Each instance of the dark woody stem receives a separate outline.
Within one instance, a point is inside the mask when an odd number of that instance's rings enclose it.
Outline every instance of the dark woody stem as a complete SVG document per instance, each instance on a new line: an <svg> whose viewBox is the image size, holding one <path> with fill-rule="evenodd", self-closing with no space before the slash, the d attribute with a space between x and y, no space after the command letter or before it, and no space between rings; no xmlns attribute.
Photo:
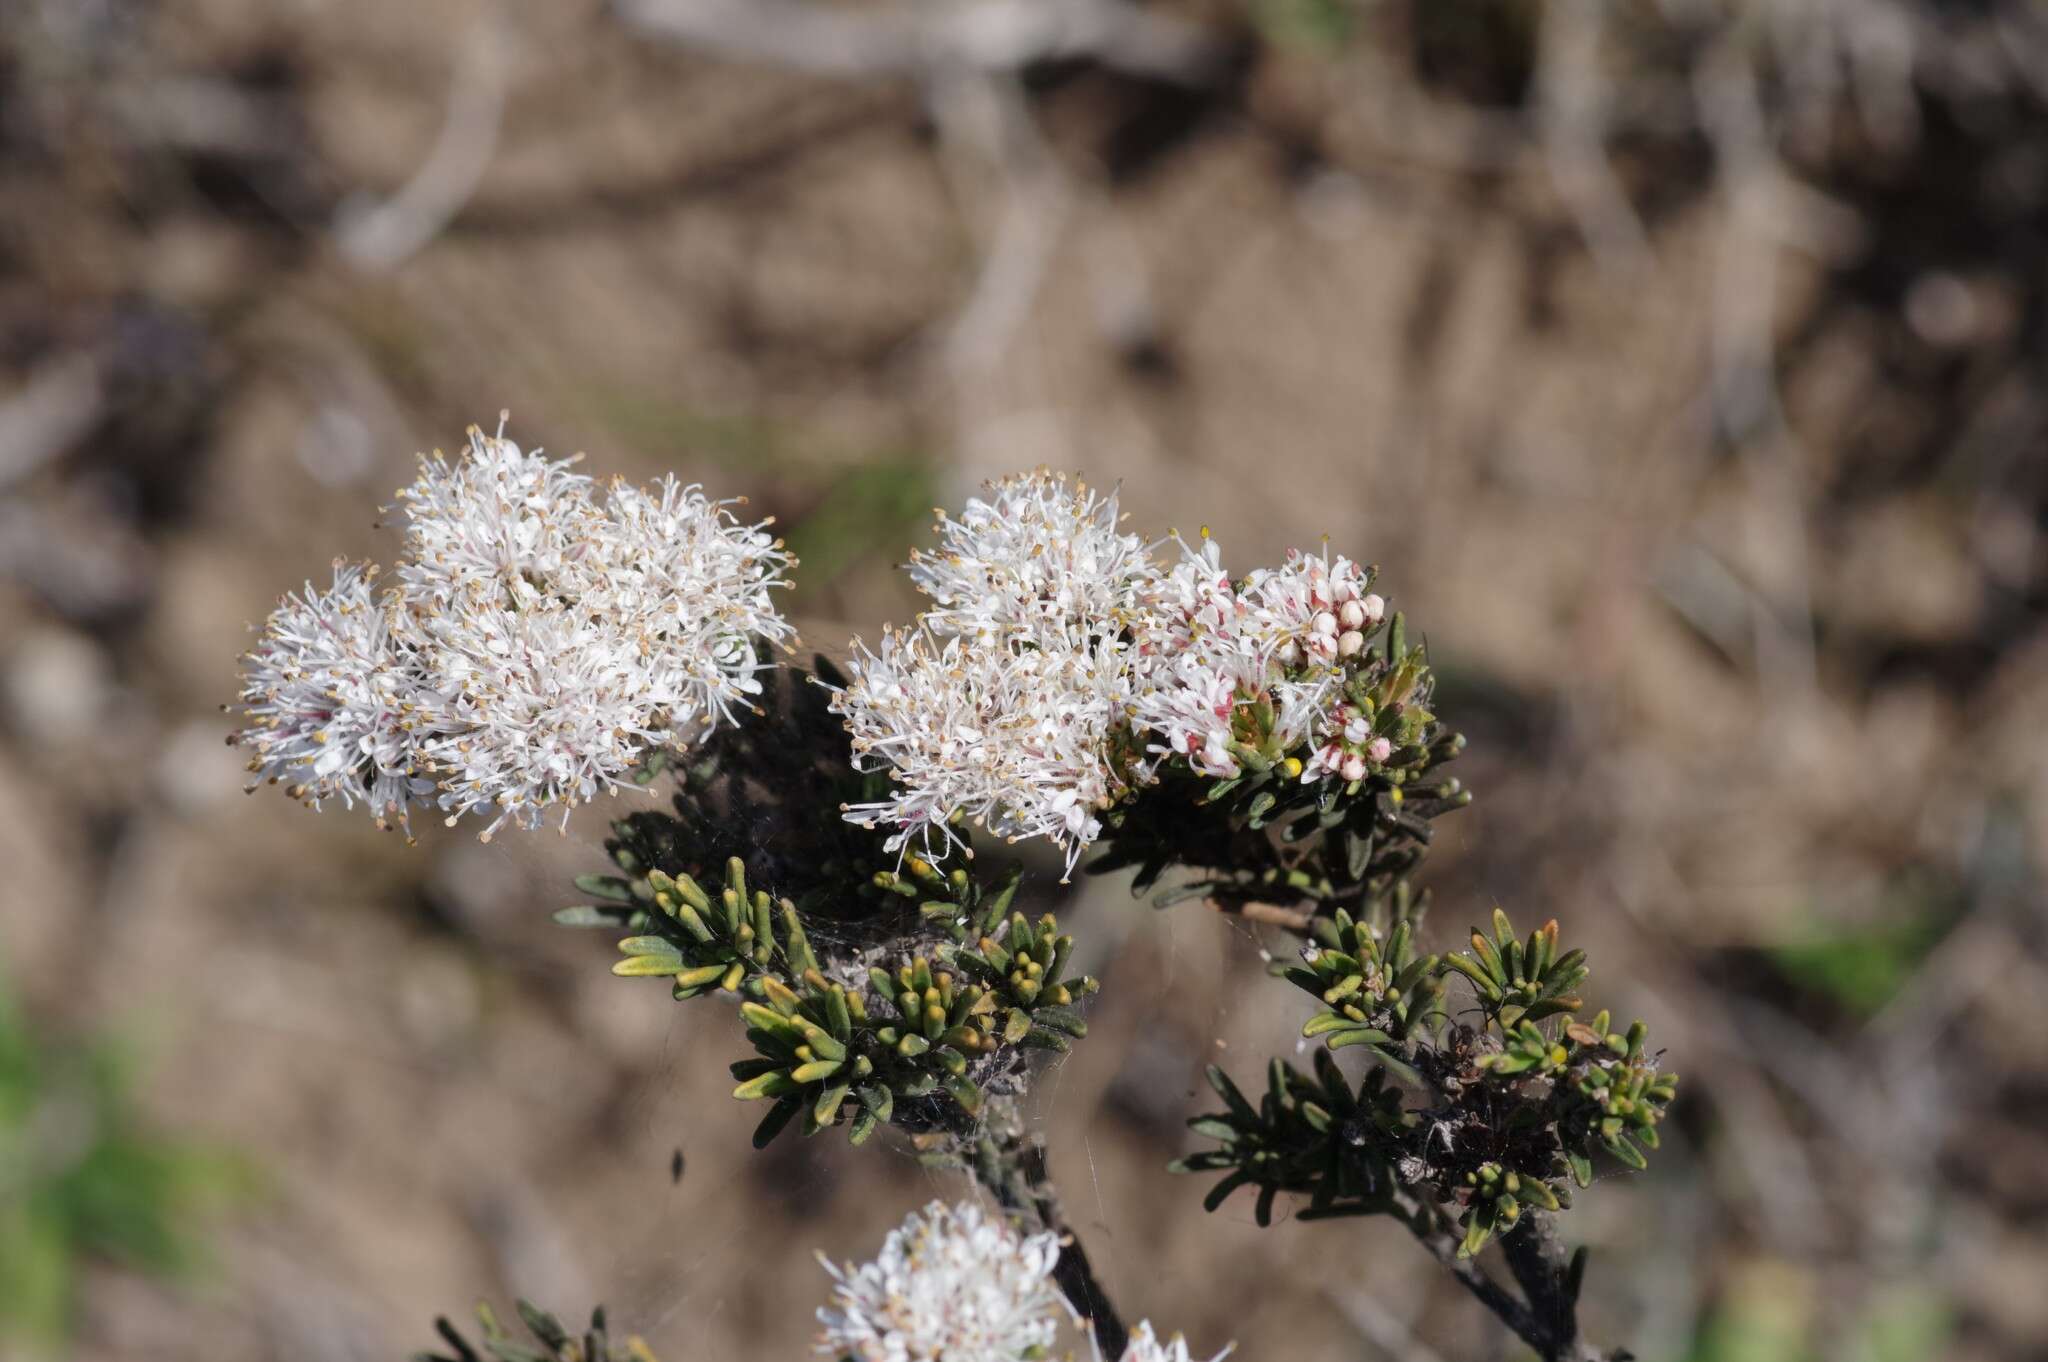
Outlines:
<svg viewBox="0 0 2048 1362"><path fill-rule="evenodd" d="M1124 1355L1129 1333L1096 1273L1077 1234L1065 1220L1051 1182L1042 1138L1025 1134L1014 1110L990 1110L982 1130L962 1152L978 1181L1006 1209L1059 1236L1060 1252L1053 1277L1077 1312L1087 1320L1102 1356L1112 1362Z"/></svg>
<svg viewBox="0 0 2048 1362"><path fill-rule="evenodd" d="M1628 1352L1603 1353L1580 1340L1576 1315L1577 1300L1585 1262L1585 1250L1568 1258L1546 1215L1532 1211L1498 1242L1525 1300L1488 1276L1474 1259L1457 1256L1461 1236L1455 1224L1440 1212L1398 1192L1395 1214L1425 1248L1482 1304L1546 1362L1629 1362Z"/></svg>

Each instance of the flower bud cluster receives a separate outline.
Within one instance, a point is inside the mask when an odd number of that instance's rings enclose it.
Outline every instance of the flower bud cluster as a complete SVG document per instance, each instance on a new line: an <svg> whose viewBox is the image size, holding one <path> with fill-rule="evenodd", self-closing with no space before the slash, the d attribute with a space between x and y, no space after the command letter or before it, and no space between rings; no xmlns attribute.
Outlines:
<svg viewBox="0 0 2048 1362"><path fill-rule="evenodd" d="M250 770L317 809L327 800L367 804L380 823L407 827L412 806L438 803L452 822L464 814L487 816L486 839L507 821L533 827L550 808L568 809L622 783L655 751L685 744L746 705L761 688L757 641L785 644L793 635L772 601L790 560L764 526L740 525L723 504L665 477L649 489L595 480L473 427L465 456L452 463L436 452L399 496L405 519L405 551L393 586L378 592L373 567L337 563L332 587L284 597L244 664L241 710L248 723L230 739L251 749Z"/></svg>
<svg viewBox="0 0 2048 1362"><path fill-rule="evenodd" d="M1199 548L1180 541L1181 561L1161 576L1139 617L1139 684L1134 704L1136 726L1151 739L1149 750L1160 758L1183 757L1198 774L1229 779L1242 771L1234 748L1247 744L1286 751L1308 743L1323 751L1350 720L1337 696L1349 669L1364 652L1366 634L1385 616L1384 600L1368 591L1370 572L1347 558L1293 551L1281 568L1258 570L1237 583L1222 569L1219 546L1204 533ZM1304 762L1304 781L1343 772ZM1249 721L1270 709L1266 732L1252 732Z"/></svg>

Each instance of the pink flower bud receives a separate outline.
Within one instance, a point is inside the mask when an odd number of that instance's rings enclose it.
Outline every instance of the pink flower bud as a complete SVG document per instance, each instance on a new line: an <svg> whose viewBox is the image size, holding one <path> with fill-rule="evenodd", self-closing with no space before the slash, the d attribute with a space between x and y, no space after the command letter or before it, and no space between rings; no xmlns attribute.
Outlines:
<svg viewBox="0 0 2048 1362"><path fill-rule="evenodd" d="M1385 603L1382 597L1376 593L1369 593L1363 599L1361 603L1364 609L1366 617L1369 621L1377 622L1383 618L1385 610Z"/></svg>
<svg viewBox="0 0 2048 1362"><path fill-rule="evenodd" d="M1367 770L1364 760L1355 754L1346 755L1338 772L1345 781L1354 781L1362 779L1365 775Z"/></svg>
<svg viewBox="0 0 2048 1362"><path fill-rule="evenodd" d="M1355 629L1344 633L1339 637L1337 650L1340 657L1353 657L1362 652L1365 642L1363 634Z"/></svg>
<svg viewBox="0 0 2048 1362"><path fill-rule="evenodd" d="M1366 620L1366 612L1362 601L1354 599L1345 601L1339 610L1339 621L1346 630L1356 631L1362 628Z"/></svg>
<svg viewBox="0 0 2048 1362"><path fill-rule="evenodd" d="M1315 615L1313 621L1313 627L1316 633L1324 635L1334 636L1338 631L1337 618L1327 610L1322 610Z"/></svg>
<svg viewBox="0 0 2048 1362"><path fill-rule="evenodd" d="M1373 763L1385 763L1392 754L1392 745L1389 739L1383 736L1374 737L1367 747L1367 755Z"/></svg>

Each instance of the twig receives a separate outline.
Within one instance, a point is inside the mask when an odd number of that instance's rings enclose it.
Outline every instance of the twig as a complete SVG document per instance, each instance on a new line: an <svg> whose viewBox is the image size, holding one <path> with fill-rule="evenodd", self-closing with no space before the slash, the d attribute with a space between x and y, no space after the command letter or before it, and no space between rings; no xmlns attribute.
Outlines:
<svg viewBox="0 0 2048 1362"><path fill-rule="evenodd" d="M1207 84L1222 70L1220 47L1204 33L1180 21L1116 0L979 0L975 3L856 11L802 0L614 0L614 8L624 22L670 40L731 57L758 60L819 74L850 77L925 76L944 68L1010 72L1049 59L1088 57L1117 70L1182 84Z"/></svg>
<svg viewBox="0 0 2048 1362"><path fill-rule="evenodd" d="M1526 1305L1485 1273L1473 1259L1460 1257L1458 1253L1460 1238L1453 1227L1437 1211L1417 1205L1413 1215L1398 1215L1418 1241L1477 1299L1512 1331L1540 1353L1545 1353L1546 1335ZM1405 1198L1397 1193L1396 1202Z"/></svg>
<svg viewBox="0 0 2048 1362"><path fill-rule="evenodd" d="M1579 1338L1576 1311L1583 1255L1568 1260L1547 1219L1540 1212L1527 1213L1518 1227L1499 1238L1505 1257L1528 1301L1520 1299L1485 1273L1472 1258L1459 1257L1460 1234L1443 1213L1404 1192L1396 1192L1394 1217L1477 1299L1546 1362L1625 1362L1631 1356L1625 1350L1605 1355Z"/></svg>
<svg viewBox="0 0 2048 1362"><path fill-rule="evenodd" d="M1204 900L1210 908L1218 913L1243 917L1248 920L1282 927L1300 933L1306 933L1313 924L1314 914L1305 910L1287 908L1277 905L1256 902L1230 903L1213 899Z"/></svg>
<svg viewBox="0 0 2048 1362"><path fill-rule="evenodd" d="M1580 232L1598 264L1619 278L1633 278L1655 266L1647 234L1605 155L1609 113L1599 53L1604 5L1600 0L1562 0L1544 7L1537 77L1539 125L1555 185L1579 223Z"/></svg>
<svg viewBox="0 0 2048 1362"><path fill-rule="evenodd" d="M1356 1291L1341 1293L1326 1287L1323 1295L1341 1312L1357 1331L1381 1351L1401 1362L1443 1362L1442 1356L1416 1336L1411 1327L1368 1292Z"/></svg>
<svg viewBox="0 0 2048 1362"><path fill-rule="evenodd" d="M931 83L930 104L945 147L954 154L945 158L964 215L976 192L964 162L997 167L1002 181L1002 205L989 236L975 285L950 324L944 347L946 363L961 384L980 383L1001 364L1018 329L1029 316L1053 258L1073 198L1026 105L1024 93L1013 76L988 72L942 76Z"/></svg>
<svg viewBox="0 0 2048 1362"><path fill-rule="evenodd" d="M336 226L337 245L343 255L360 267L379 271L392 269L422 248L449 224L473 194L495 150L508 89L511 65L507 38L494 11L479 22L459 55L443 127L430 153L414 175L395 195L377 206L346 211Z"/></svg>
<svg viewBox="0 0 2048 1362"><path fill-rule="evenodd" d="M1076 1231L1065 1221L1050 1176L1042 1138L1024 1133L1014 1110L991 1112L979 1144L967 1161L979 1181L1007 1211L1032 1216L1042 1228L1058 1235L1062 1249L1053 1276L1076 1311L1088 1321L1102 1357L1121 1358L1128 1344L1129 1332L1096 1273Z"/></svg>
<svg viewBox="0 0 2048 1362"><path fill-rule="evenodd" d="M1579 1339L1576 1309L1584 1250L1576 1258L1567 1255L1547 1214L1532 1212L1499 1241L1510 1269L1529 1301L1533 1316L1551 1340L1545 1358L1600 1357L1599 1352L1583 1347Z"/></svg>

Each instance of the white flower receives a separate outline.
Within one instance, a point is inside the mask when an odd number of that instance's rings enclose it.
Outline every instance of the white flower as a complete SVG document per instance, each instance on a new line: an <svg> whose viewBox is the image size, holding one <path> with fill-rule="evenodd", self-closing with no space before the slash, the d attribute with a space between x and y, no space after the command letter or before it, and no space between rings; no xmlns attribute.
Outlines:
<svg viewBox="0 0 2048 1362"><path fill-rule="evenodd" d="M915 838L925 857L936 860L960 840L949 824L962 816L1008 839L1046 836L1065 849L1068 870L1101 829L1099 814L1123 788L1110 745L1129 720L1130 623L1157 570L1141 540L1118 531L1117 500L1043 469L993 482L955 518L939 513L940 549L912 557L910 576L935 603L909 632L885 634L878 652L856 642L851 682L832 702L852 735L856 768L888 771L896 787L889 799L848 807L849 821L894 827L885 846L900 853Z"/></svg>
<svg viewBox="0 0 2048 1362"><path fill-rule="evenodd" d="M1185 1339L1177 1333L1170 1341L1163 1343L1158 1340L1150 1323L1148 1319L1141 1322L1131 1331L1127 1346L1119 1362L1191 1362L1191 1356ZM1229 1344L1208 1362L1222 1362L1235 1347Z"/></svg>
<svg viewBox="0 0 2048 1362"><path fill-rule="evenodd" d="M1226 653L1238 653L1248 642L1244 630L1249 611L1221 563L1220 545L1203 530L1198 548L1175 535L1171 541L1181 549L1180 559L1167 571L1155 574L1144 586L1138 618L1138 646L1141 654L1174 659L1199 644L1208 643Z"/></svg>
<svg viewBox="0 0 2048 1362"><path fill-rule="evenodd" d="M1183 757L1196 772L1221 779L1239 775L1241 765L1232 751L1237 706L1264 693L1269 647L1253 630L1256 621L1222 565L1220 547L1204 529L1198 547L1173 536L1182 553L1178 562L1146 585L1133 629L1132 710L1134 727L1157 759L1144 769L1150 776L1169 758Z"/></svg>
<svg viewBox="0 0 2048 1362"><path fill-rule="evenodd" d="M481 813L493 819L481 834L487 840L507 819L531 828L551 806L567 811L618 784L652 751L673 742L655 672L606 622L555 602L520 610L468 600L443 616L415 618L415 627L427 638L421 650L434 686L426 703L438 733L424 748L443 780L440 801L451 823L465 813Z"/></svg>
<svg viewBox="0 0 2048 1362"><path fill-rule="evenodd" d="M1273 637L1301 637L1312 632L1334 639L1340 631L1340 611L1348 618L1347 606L1358 602L1360 618L1366 618L1376 597L1366 597L1369 575L1364 568L1341 555L1331 562L1326 548L1314 556L1293 549L1281 568L1256 570L1246 581L1244 593L1260 616L1262 629ZM1342 629L1358 629L1360 624L1341 623Z"/></svg>
<svg viewBox="0 0 2048 1362"><path fill-rule="evenodd" d="M376 640L391 660L375 681L379 730L372 762L338 784L308 786L314 799L369 791L378 810L438 791L450 822L472 811L489 816L486 840L507 820L531 827L551 808L569 809L621 784L656 750L681 745L734 714L762 689L757 643L787 644L793 633L771 602L790 560L764 526L743 526L720 504L666 477L646 491L617 481L604 489L571 468L472 427L464 458L426 457L414 483L400 492L406 535L398 588L376 613ZM286 620L290 628L253 659L244 699L276 689L276 675L366 668L329 657L304 621ZM266 771L316 739L289 735L264 740L258 753ZM320 711L287 696L302 726ZM351 598L368 599L367 579L350 579ZM279 701L256 713L277 727ZM309 590L303 610L327 609ZM375 650L367 639L351 644L367 656Z"/></svg>
<svg viewBox="0 0 2048 1362"><path fill-rule="evenodd" d="M434 783L421 772L419 720L415 712L419 678L415 652L394 634L391 610L374 592L375 567L336 561L331 589L323 593L308 582L302 594L286 595L271 614L259 642L244 658L241 709L250 722L229 740L253 750L249 768L261 781L288 782L289 792L316 810L329 799L366 803L381 824L393 818L409 832L409 809L431 793Z"/></svg>
<svg viewBox="0 0 2048 1362"><path fill-rule="evenodd" d="M958 814L1008 839L1047 836L1066 850L1069 872L1082 849L1100 833L1098 813L1121 789L1109 756L1110 739L1127 717L1127 685L1121 651L1091 652L1083 639L1045 632L1035 646L1025 647L955 635L943 638L921 628L885 632L878 651L857 642L848 684L830 702L850 731L856 769L886 771L897 786L889 799L847 807L845 817L868 826L892 825L886 849L902 852L914 837L927 859L939 859L958 838L949 825Z"/></svg>
<svg viewBox="0 0 2048 1362"><path fill-rule="evenodd" d="M1021 1236L1002 1219L988 1217L974 1204L949 1206L936 1200L889 1234L877 1259L863 1266L824 1264L837 1282L831 1305L817 1312L823 1328L817 1352L860 1362L1018 1362L1051 1349L1061 1320L1074 1317L1051 1276L1060 1251L1053 1233Z"/></svg>
<svg viewBox="0 0 2048 1362"><path fill-rule="evenodd" d="M1275 627L1222 568L1220 546L1204 532L1198 547L1176 537L1182 559L1154 582L1146 595L1137 633L1133 710L1135 725L1143 735L1162 740L1148 743L1148 750L1161 757L1183 756L1193 770L1210 777L1227 778L1239 775L1240 765L1232 751L1239 707L1265 699L1284 700L1275 687L1303 655L1292 635Z"/></svg>
<svg viewBox="0 0 2048 1362"><path fill-rule="evenodd" d="M472 425L466 456L451 464L439 451L422 459L419 477L399 494L406 520L401 578L414 601L438 608L464 590L500 594L507 607L524 607L547 595L572 563L586 555L600 533L602 516L592 495L592 479L572 471L574 460L550 461L503 438L492 436Z"/></svg>
<svg viewBox="0 0 2048 1362"><path fill-rule="evenodd" d="M1241 679L1235 668L1217 666L1213 661L1189 653L1166 659L1147 672L1148 686L1133 698L1134 720L1138 727L1162 740L1148 744L1148 750L1162 758L1183 757L1197 772L1220 779L1238 776L1241 764L1231 751L1233 716L1238 705Z"/></svg>
<svg viewBox="0 0 2048 1362"><path fill-rule="evenodd" d="M658 675L655 691L676 697L676 722L700 717L732 723L734 703L745 705L764 688L756 673L773 667L759 658L755 640L786 646L795 630L778 614L771 592L790 584L781 577L791 560L763 525L743 526L724 508L744 501L711 502L696 485L682 486L666 475L649 492L615 480L608 489L607 518L598 553L582 564L585 600L601 604L618 629L646 651L648 667Z"/></svg>
<svg viewBox="0 0 2048 1362"><path fill-rule="evenodd" d="M940 547L931 554L914 553L909 569L913 582L936 603L923 619L934 633L998 639L1032 636L1044 627L1063 635L1077 625L1094 635L1116 631L1129 613L1138 590L1150 581L1156 568L1139 537L1117 531L1120 518L1115 492L1103 496L1061 474L1042 469L987 484L987 499L971 498L957 519L939 512Z"/></svg>

